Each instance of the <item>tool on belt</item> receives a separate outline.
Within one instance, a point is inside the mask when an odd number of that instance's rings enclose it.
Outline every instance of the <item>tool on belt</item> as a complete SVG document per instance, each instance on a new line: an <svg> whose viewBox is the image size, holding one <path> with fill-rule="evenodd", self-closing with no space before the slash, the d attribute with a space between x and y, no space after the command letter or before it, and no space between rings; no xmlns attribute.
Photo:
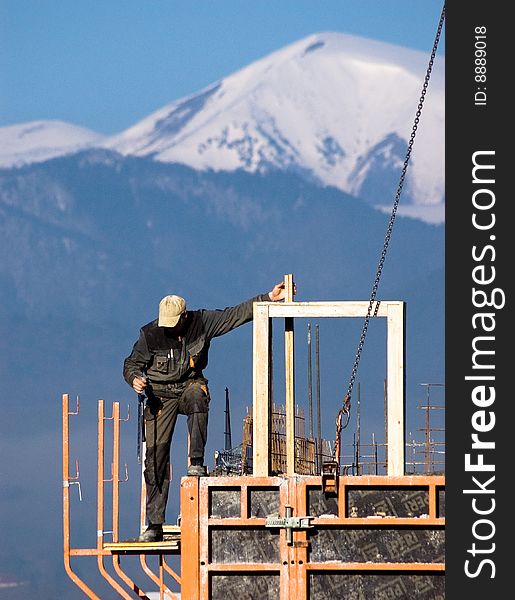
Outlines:
<svg viewBox="0 0 515 600"><path fill-rule="evenodd" d="M145 402L145 394L141 392L138 396L138 433L137 450L137 454L138 464L141 464L141 450L142 442L146 442L145 435L144 410Z"/></svg>

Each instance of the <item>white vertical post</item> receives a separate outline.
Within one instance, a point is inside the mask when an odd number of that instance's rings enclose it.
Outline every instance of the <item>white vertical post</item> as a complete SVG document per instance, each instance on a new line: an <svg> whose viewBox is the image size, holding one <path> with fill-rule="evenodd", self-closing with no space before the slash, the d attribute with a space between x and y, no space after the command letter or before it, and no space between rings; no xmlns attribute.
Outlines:
<svg viewBox="0 0 515 600"><path fill-rule="evenodd" d="M388 476L404 476L405 450L405 372L404 368L405 360L405 302L389 302L388 306L387 327L387 418L388 443L387 456L388 456L387 471Z"/></svg>
<svg viewBox="0 0 515 600"><path fill-rule="evenodd" d="M269 377L270 359L270 321L268 311L268 304L254 304L253 337L253 458L253 476L269 476L269 451L270 395Z"/></svg>

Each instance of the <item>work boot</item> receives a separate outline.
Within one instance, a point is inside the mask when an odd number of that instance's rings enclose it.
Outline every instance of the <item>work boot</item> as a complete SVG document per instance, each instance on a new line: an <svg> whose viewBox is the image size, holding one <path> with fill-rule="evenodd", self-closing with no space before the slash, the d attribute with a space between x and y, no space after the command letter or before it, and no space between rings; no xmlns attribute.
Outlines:
<svg viewBox="0 0 515 600"><path fill-rule="evenodd" d="M137 538L137 541L142 542L159 542L163 541L163 530L162 525L158 524L150 524L146 530Z"/></svg>
<svg viewBox="0 0 515 600"><path fill-rule="evenodd" d="M188 467L187 474L189 476L203 477L207 476L207 470L206 466L202 465L191 465Z"/></svg>

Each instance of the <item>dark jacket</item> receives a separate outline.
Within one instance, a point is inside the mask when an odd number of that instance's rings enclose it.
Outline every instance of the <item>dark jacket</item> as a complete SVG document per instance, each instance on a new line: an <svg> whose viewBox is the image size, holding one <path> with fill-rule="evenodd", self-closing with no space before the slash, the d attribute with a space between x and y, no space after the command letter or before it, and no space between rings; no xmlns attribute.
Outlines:
<svg viewBox="0 0 515 600"><path fill-rule="evenodd" d="M220 310L204 310L188 311L185 328L180 339L171 336L168 328L158 326L157 319L147 324L141 328L138 341L134 344L131 354L124 360L123 377L131 387L135 377L144 375L148 378L147 393L153 393L158 396L166 396L175 384L202 377L208 362L208 355L211 339L223 335L253 319L253 302L269 301L269 294L262 294L238 305Z"/></svg>

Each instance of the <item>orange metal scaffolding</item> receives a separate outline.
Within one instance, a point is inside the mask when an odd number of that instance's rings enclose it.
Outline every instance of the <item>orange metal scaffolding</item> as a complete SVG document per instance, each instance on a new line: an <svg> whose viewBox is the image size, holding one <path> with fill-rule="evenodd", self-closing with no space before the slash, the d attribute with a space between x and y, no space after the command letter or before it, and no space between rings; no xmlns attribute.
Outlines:
<svg viewBox="0 0 515 600"><path fill-rule="evenodd" d="M129 600L136 597L145 600L150 600L143 588L137 584L121 565L121 556L135 555L139 557L141 567L159 593L160 599L178 599L178 595L170 590L165 580L165 574L180 584L180 577L166 562L166 555L177 555L179 551L179 542L177 534L174 539L157 544L143 544L119 541L120 425L120 407L118 401L112 404L112 416L106 418L103 399L98 401L97 472L97 543L95 548L73 548L71 544L70 516L70 485L76 484L80 487L78 468L74 476L69 475L70 462L69 455L70 438L69 417L78 414L79 402L75 411L69 411L69 394L62 395L63 441L63 541L65 570L71 579L90 599L102 599L72 568L72 558L84 556L96 557L98 570L107 583L123 598ZM106 419L113 422L113 436L111 474L110 479L105 479L105 430L104 426ZM112 528L109 532L112 536L112 542L105 542L105 483L110 483L112 487ZM147 555L154 555L158 557L158 569L155 573L147 563ZM112 572L108 571L104 561L111 557Z"/></svg>
<svg viewBox="0 0 515 600"><path fill-rule="evenodd" d="M181 506L188 506L188 557L182 561L183 593L188 600L222 599L227 588L249 587L249 580L260 578L271 583L262 597L276 597L280 600L302 600L313 597L313 579L327 573L349 577L378 575L395 580L399 578L424 578L427 586L441 593L445 565L442 553L445 521L444 490L445 482L443 476L344 476L339 479L340 492L325 503L320 477L301 476L281 477L216 477L197 480L185 478L181 486ZM277 501L271 503L280 514L256 516L255 498L264 493L269 501L275 495ZM398 498L395 505L391 503L356 506L355 494ZM293 516L309 516L309 527L296 529L280 526L289 513ZM353 561L331 555L352 543ZM329 514L321 514L321 507L331 509ZM333 537L342 540L334 545ZM363 539L366 543L359 544L354 541ZM220 550L225 545L230 551ZM322 542L325 534L329 541Z"/></svg>

